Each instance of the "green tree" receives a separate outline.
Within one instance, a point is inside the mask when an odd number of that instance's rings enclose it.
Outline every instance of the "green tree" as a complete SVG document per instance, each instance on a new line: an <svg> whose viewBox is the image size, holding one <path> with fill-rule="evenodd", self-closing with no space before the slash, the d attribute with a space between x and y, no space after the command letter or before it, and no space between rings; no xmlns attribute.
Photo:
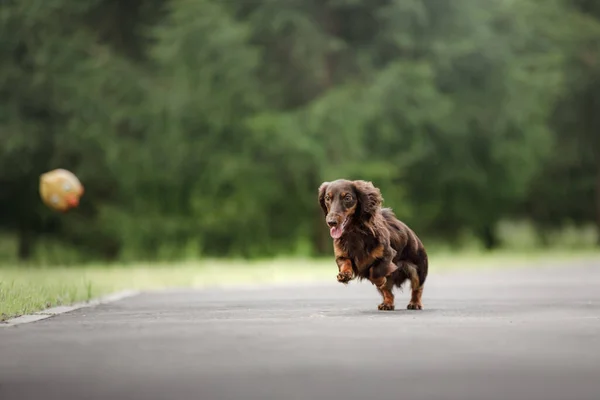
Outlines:
<svg viewBox="0 0 600 400"><path fill-rule="evenodd" d="M548 230L562 227L566 224L584 225L594 221L600 230L600 141L598 133L600 129L600 121L597 110L600 105L600 73L598 67L600 60L600 9L597 3L592 1L577 1L573 2L558 2L563 6L560 17L554 19L552 26L546 18L547 30L553 41L562 47L564 57L563 72L565 79L563 89L550 121L555 137L555 145L552 152L546 160L543 168L537 176L529 192L523 209L525 214L535 221L543 237Z"/></svg>

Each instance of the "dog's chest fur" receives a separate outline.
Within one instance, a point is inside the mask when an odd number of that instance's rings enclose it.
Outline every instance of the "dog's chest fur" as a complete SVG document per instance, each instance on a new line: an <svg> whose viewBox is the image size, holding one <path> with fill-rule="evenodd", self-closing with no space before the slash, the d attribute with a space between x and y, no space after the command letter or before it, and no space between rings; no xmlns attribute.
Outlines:
<svg viewBox="0 0 600 400"><path fill-rule="evenodd" d="M384 250L382 245L378 239L372 235L365 234L358 232L350 232L337 239L334 241L334 245L336 257L348 258L352 261L353 269L360 275L368 274L368 270L375 259L382 256Z"/></svg>

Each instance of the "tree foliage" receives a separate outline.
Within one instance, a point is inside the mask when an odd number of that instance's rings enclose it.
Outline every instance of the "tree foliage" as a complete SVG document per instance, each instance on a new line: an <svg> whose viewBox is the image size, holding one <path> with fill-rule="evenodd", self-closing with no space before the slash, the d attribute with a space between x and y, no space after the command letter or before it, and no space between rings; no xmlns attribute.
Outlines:
<svg viewBox="0 0 600 400"><path fill-rule="evenodd" d="M485 0L438 1L434 0L222 1L148 0L142 1L6 0L0 8L0 202L0 227L18 236L20 258L30 258L39 239L50 238L75 247L91 258L127 259L199 256L259 256L302 251L316 254L331 248L314 195L320 182L341 177L371 180L382 190L386 202L423 237L453 242L465 234L475 234L488 249L499 245L496 229L498 222L509 217L530 218L544 231L570 221L600 224L600 121L600 10L592 0ZM39 174L57 167L70 169L80 177L87 190L79 209L67 215L56 215L42 206L37 193Z"/></svg>

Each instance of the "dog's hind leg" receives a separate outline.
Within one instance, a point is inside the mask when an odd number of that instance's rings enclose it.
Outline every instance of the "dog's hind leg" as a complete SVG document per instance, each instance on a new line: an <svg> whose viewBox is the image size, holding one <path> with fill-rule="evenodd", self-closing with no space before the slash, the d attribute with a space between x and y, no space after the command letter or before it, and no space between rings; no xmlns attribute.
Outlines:
<svg viewBox="0 0 600 400"><path fill-rule="evenodd" d="M421 299L423 291L423 287L419 278L418 272L416 266L412 264L405 264L405 270L409 277L411 284L411 299L408 305L407 304L407 309L412 310L422 310L423 308Z"/></svg>

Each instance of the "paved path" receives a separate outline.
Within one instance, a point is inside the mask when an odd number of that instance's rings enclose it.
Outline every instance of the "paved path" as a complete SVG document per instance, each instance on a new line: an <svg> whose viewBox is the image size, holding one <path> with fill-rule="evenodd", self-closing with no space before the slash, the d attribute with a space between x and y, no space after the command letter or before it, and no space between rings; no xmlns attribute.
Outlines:
<svg viewBox="0 0 600 400"><path fill-rule="evenodd" d="M0 400L103 399L291 400L350 399L469 400L600 400L600 265L572 265L559 268L490 272L431 275L424 296L425 311L403 310L409 296L407 291L396 296L400 309L395 312L376 312L379 299L374 288L368 283L303 287L169 292L142 295L111 304L84 309L30 324L0 330Z"/></svg>

